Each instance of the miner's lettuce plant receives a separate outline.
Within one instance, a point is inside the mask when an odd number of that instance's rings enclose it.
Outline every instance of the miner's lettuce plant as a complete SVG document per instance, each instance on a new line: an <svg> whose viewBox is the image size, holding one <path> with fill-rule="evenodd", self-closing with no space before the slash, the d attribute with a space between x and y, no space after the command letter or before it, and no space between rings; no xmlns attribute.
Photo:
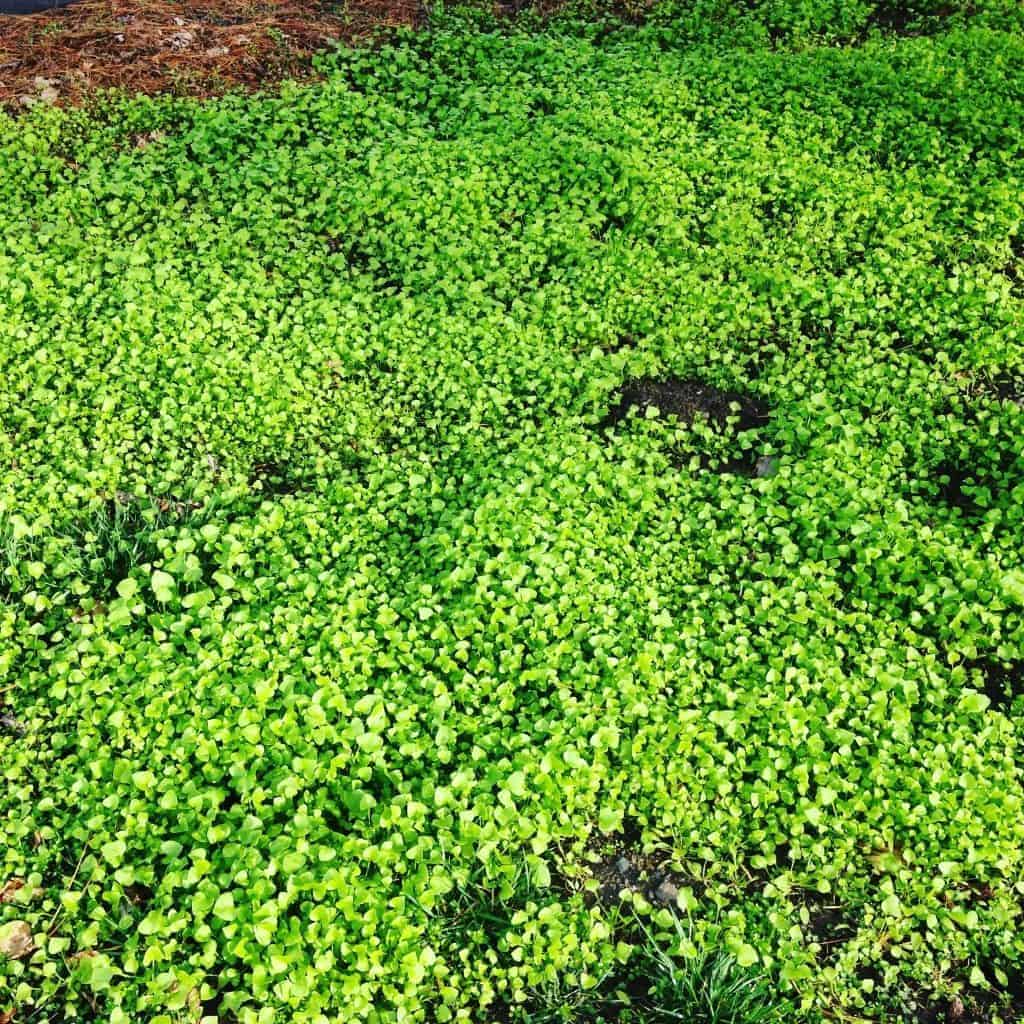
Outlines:
<svg viewBox="0 0 1024 1024"><path fill-rule="evenodd" d="M37 109L0 120L0 1019L181 1022L664 1020L700 1009L707 1020L922 1019L961 1004L967 1019L1008 1020L1021 983L1024 760L1024 387L1024 29L1016 3L918 4L909 20L870 2L707 3L654 8L640 25L581 10L550 22L509 22L479 11L438 13L430 29L322 57L323 81L208 102L110 97L80 111Z"/></svg>

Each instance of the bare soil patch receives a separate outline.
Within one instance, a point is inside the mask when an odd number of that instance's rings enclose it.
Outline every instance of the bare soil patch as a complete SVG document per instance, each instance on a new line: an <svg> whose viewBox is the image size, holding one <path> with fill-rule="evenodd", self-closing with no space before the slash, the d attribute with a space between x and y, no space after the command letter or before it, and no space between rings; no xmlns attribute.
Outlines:
<svg viewBox="0 0 1024 1024"><path fill-rule="evenodd" d="M616 394L617 400L610 408L602 423L604 427L613 426L623 420L633 408L642 412L652 407L657 408L662 415L674 415L682 422L689 423L701 415L721 426L735 417L737 431L753 429L766 423L769 417L769 407L756 397L722 389L697 379L676 377L667 377L662 379L644 378L627 381Z"/></svg>
<svg viewBox="0 0 1024 1024"><path fill-rule="evenodd" d="M65 8L31 15L0 17L0 106L16 109L39 103L75 105L99 89L121 89L144 94L169 93L207 97L236 89L252 90L285 78L311 75L313 55L336 44L367 36L375 29L419 24L426 12L422 0L348 0L303 4L290 0L81 0Z"/></svg>
<svg viewBox="0 0 1024 1024"><path fill-rule="evenodd" d="M808 919L805 929L819 946L817 957L819 964L826 965L833 963L841 949L842 945L856 934L857 924L850 912L832 897L808 890L801 890L796 895L796 899L807 909Z"/></svg>
<svg viewBox="0 0 1024 1024"><path fill-rule="evenodd" d="M253 464L249 478L249 485L267 494L274 496L284 496L297 493L304 486L301 477L290 464L273 457L267 457Z"/></svg>
<svg viewBox="0 0 1024 1024"><path fill-rule="evenodd" d="M1018 696L1024 696L1024 662L1010 662L1006 663L992 659L978 659L967 663L967 668L980 671L983 680L982 691L989 699L993 708L1002 711L1008 711Z"/></svg>

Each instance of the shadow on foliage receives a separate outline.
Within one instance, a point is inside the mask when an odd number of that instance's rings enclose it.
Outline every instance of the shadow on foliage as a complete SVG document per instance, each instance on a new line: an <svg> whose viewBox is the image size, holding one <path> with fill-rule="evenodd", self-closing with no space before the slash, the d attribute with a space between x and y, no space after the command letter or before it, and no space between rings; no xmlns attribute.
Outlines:
<svg viewBox="0 0 1024 1024"><path fill-rule="evenodd" d="M285 496L294 494L304 489L305 481L289 462L272 457L264 457L253 463L248 479L249 485L265 494L275 496Z"/></svg>
<svg viewBox="0 0 1024 1024"><path fill-rule="evenodd" d="M948 19L962 11L956 3L906 0L885 0L875 4L860 38L865 39L873 28L888 34L905 37L934 35L943 30Z"/></svg>
<svg viewBox="0 0 1024 1024"><path fill-rule="evenodd" d="M1004 662L989 658L981 658L966 662L965 667L971 673L980 673L982 680L981 691L989 698L991 708L1004 712L1008 711L1017 698L1024 696L1024 662L1018 661Z"/></svg>

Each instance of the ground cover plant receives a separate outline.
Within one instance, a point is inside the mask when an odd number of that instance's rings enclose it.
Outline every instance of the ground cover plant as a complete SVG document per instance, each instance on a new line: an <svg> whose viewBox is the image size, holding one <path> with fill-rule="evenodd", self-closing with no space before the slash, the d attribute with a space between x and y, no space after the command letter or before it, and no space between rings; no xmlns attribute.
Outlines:
<svg viewBox="0 0 1024 1024"><path fill-rule="evenodd" d="M575 16L513 22L478 12L437 13L430 30L322 58L323 81L216 100L102 98L75 112L36 106L0 124L0 1020L244 1021L1016 1021L1024 1004L1024 563L1024 23L1015 3L919 6L781 1L656 8L643 22Z"/></svg>

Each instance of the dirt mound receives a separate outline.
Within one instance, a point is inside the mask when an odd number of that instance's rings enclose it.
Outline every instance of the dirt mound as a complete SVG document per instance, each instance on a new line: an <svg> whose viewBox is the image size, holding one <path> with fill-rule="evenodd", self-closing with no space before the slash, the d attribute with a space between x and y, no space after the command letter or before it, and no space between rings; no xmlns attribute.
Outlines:
<svg viewBox="0 0 1024 1024"><path fill-rule="evenodd" d="M626 382L617 393L617 402L611 406L602 423L604 427L612 426L623 420L632 409L643 411L652 407L657 408L662 415L673 415L683 422L690 423L701 414L719 425L724 425L730 417L737 417L736 428L741 431L752 429L762 425L769 419L769 408L764 402L752 396L720 389L708 383L695 379L675 377L661 378L641 378Z"/></svg>

